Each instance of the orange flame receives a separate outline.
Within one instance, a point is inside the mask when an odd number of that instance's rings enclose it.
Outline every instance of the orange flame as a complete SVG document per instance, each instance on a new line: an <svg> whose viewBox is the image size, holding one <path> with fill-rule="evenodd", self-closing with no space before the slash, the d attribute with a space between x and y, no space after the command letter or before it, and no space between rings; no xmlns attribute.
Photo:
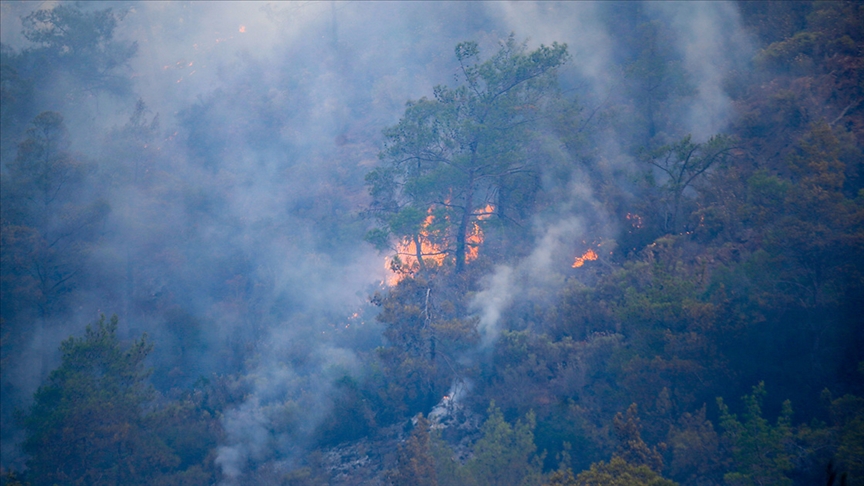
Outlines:
<svg viewBox="0 0 864 486"><path fill-rule="evenodd" d="M411 237L405 237L396 244L396 256L385 258L385 267L390 271L386 281L389 286L393 286L403 279L407 274L413 273L420 268L416 243ZM432 241L429 228L434 222L433 208L429 208L427 216L424 220L417 238L420 244L420 253L425 266L442 266L449 255L447 238L442 242L437 244ZM475 220L466 239L466 248L465 261L470 262L476 260L479 255L479 249L484 240L483 230ZM494 206L488 203L484 208L474 213L476 220L481 221L487 219L494 213Z"/></svg>
<svg viewBox="0 0 864 486"><path fill-rule="evenodd" d="M415 272L420 266L417 257L417 246L413 238L405 237L396 244L396 256L385 258L385 266L389 272L386 283L390 286L395 285L407 275ZM429 208L428 213L421 226L421 230L417 238L420 244L420 252L424 265L442 265L447 256L446 249L443 245L437 245L430 241L430 236L429 228L434 221L433 208Z"/></svg>
<svg viewBox="0 0 864 486"><path fill-rule="evenodd" d="M494 205L488 203L481 211L475 213L478 220L484 220L489 218L494 212Z"/></svg>
<svg viewBox="0 0 864 486"><path fill-rule="evenodd" d="M484 240L484 237L482 229L477 222L472 222L472 228L470 233L466 238L466 253L465 258L467 263L477 259L479 255L479 248L482 244ZM480 212L476 213L477 220L480 221L487 219L494 213L494 206L488 203Z"/></svg>
<svg viewBox="0 0 864 486"><path fill-rule="evenodd" d="M598 259L598 255L596 253L593 249L589 249L581 256L576 258L571 268L578 268L584 265L585 261L593 261Z"/></svg>

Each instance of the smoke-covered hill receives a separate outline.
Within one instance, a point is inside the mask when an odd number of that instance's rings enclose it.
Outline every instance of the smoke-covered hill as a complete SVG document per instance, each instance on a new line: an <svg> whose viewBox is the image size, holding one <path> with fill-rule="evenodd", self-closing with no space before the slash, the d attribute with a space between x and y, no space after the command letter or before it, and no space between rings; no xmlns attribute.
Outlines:
<svg viewBox="0 0 864 486"><path fill-rule="evenodd" d="M271 2L124 2L3 2L0 59L2 198L1 335L3 484L508 484L650 484L852 484L864 478L861 302L864 238L862 7L854 2Z"/></svg>

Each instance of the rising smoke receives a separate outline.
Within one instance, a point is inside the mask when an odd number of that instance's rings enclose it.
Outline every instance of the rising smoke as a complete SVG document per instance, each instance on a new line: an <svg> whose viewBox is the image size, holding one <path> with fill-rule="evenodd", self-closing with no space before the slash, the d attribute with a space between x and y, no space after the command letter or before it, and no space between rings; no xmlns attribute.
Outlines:
<svg viewBox="0 0 864 486"><path fill-rule="evenodd" d="M329 409L332 377L357 374L356 348L375 346L381 338L367 299L385 277L382 256L360 242L366 226L356 216L367 201L362 177L376 163L382 129L398 121L407 100L431 95L433 85L451 83L457 70L452 48L462 40L477 40L487 54L512 31L531 48L554 41L567 43L574 60L561 72L565 95L578 97L587 110L611 111L624 96L626 80L610 19L617 9L634 9L632 4L573 2L552 3L320 2L84 2L85 12L110 7L124 14L115 36L139 46L125 73L132 85L127 95L99 93L62 107L41 107L64 112L75 153L94 167L104 182L93 190L112 207L97 245L90 252L91 281L83 282L70 300L74 302L63 314L44 319L3 370L3 466L17 460L9 406L24 406L46 373L57 364L57 344L103 313L118 313L127 338L146 331L157 344L152 363L166 386L188 386L200 376L242 370L250 383L247 397L224 416L225 443L219 447L217 462L231 485L240 481L250 462L297 456ZM723 129L731 112L720 74L749 56L734 5L723 3L659 3L640 6L638 14L659 22L673 37L694 92L688 105L671 107L668 117L701 140ZM496 267L474 299L484 348L492 345L501 331L501 315L516 301L560 286L573 244L585 238L613 238L616 230L594 202L590 177L574 170L574 181L562 201L535 221L536 246L525 258ZM21 33L20 17L49 4L3 2L2 43L18 51L30 46ZM146 105L143 125L151 130L136 153L119 153L111 144L127 125L139 99ZM632 164L621 147L632 136L627 125L607 130L597 159L617 168ZM288 407L303 415L300 429L272 427L273 420Z"/></svg>

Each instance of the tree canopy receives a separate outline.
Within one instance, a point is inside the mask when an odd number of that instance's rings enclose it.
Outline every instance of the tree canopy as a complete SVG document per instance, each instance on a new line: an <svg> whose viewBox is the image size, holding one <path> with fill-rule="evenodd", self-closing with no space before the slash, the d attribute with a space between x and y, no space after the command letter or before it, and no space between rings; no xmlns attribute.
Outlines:
<svg viewBox="0 0 864 486"><path fill-rule="evenodd" d="M530 51L511 34L491 58L481 61L478 45L472 41L457 44L455 51L460 67L460 83L457 87L435 86L434 97L408 102L405 113L397 125L385 130L385 147L380 156L382 165L365 176L373 201L369 210L378 220L378 227L368 237L381 248L392 244L391 239L414 250L409 253L421 270L425 268L424 258L441 254L453 261L457 272L463 271L468 253L480 243L471 239L478 221L503 214L505 201L500 190L513 179L537 172L536 159L531 157L532 137L544 112L545 104L556 96L557 70L568 58L566 45L556 43ZM536 186L524 190L537 191ZM530 177L523 184L533 183Z"/></svg>
<svg viewBox="0 0 864 486"><path fill-rule="evenodd" d="M153 346L144 337L123 350L116 334L118 322L116 315L107 321L104 316L88 328L82 338L71 337L61 344L62 364L51 373L46 383L36 392L33 404L22 421L28 434L23 448L30 456L28 463L28 475L35 484L139 484L142 470L163 466L166 459L148 438L149 433L143 425L143 407L154 395L145 380L148 374L143 362Z"/></svg>

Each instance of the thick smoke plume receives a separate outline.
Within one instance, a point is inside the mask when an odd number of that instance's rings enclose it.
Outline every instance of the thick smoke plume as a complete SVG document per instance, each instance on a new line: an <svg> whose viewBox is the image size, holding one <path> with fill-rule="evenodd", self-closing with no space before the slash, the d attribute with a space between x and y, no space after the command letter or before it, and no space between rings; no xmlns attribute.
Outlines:
<svg viewBox="0 0 864 486"><path fill-rule="evenodd" d="M732 4L693 2L685 6L663 2L650 3L634 7L633 13L657 21L671 32L675 48L680 52L687 77L693 85L693 100L670 117L698 140L704 140L726 128L731 112L731 101L722 84L724 72L743 65L753 55L742 29L736 8ZM514 31L530 33L531 41L536 43L567 42L574 59L562 81L564 86L581 79L583 100L594 110L610 108L619 97L625 79L615 65L613 34L607 29L611 26L603 20L614 6L607 4L581 2L565 3L497 3L490 11ZM501 315L517 295L526 295L529 288L540 286L549 291L553 281L561 282L560 262L554 257L573 250L574 243L585 238L598 239L614 237L616 228L610 227L598 201L592 196L590 175L574 171L574 180L586 181L570 193L569 203L560 205L552 218L537 223L540 236L537 245L528 257L514 264L498 266L475 297L472 306L478 313L483 347L491 346L500 332ZM618 145L627 135L612 130L601 158L606 166L629 167L634 162L621 153ZM595 219L590 226L593 233L588 235L584 217Z"/></svg>

